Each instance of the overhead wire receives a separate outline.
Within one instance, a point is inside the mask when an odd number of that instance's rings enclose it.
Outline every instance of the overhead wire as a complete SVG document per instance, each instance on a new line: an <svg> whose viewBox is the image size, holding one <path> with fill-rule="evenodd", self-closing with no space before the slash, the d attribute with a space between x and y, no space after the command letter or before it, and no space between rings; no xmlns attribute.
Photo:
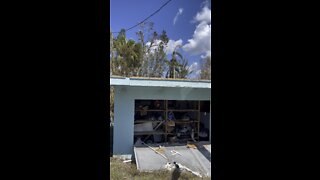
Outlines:
<svg viewBox="0 0 320 180"><path fill-rule="evenodd" d="M173 0L169 0L165 3L157 10L146 18L137 24L129 28L125 29L125 31L128 31L138 26L146 21L157 13L170 2ZM111 32L114 33L120 33L120 31L118 32Z"/></svg>

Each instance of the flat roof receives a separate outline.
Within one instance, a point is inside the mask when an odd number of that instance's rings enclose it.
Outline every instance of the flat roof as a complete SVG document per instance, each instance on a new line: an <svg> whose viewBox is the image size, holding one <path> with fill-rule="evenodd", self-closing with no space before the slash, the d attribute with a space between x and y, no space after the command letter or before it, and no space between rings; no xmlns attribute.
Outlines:
<svg viewBox="0 0 320 180"><path fill-rule="evenodd" d="M111 76L110 79L110 85L113 86L132 86L153 87L168 87L189 88L206 88L210 89L211 87L211 80L198 80L182 79L156 78L136 77L125 77Z"/></svg>

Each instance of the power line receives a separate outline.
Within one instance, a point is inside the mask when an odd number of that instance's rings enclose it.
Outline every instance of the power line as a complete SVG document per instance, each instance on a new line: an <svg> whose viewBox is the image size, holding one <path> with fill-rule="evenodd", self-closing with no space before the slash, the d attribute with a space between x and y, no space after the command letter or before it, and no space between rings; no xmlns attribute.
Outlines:
<svg viewBox="0 0 320 180"><path fill-rule="evenodd" d="M171 1L173 0L169 0L165 3L157 10L149 16L139 23L127 29L124 30L127 31L128 31L134 28L143 23L157 13L165 6ZM119 32L111 32L114 33L121 33Z"/></svg>

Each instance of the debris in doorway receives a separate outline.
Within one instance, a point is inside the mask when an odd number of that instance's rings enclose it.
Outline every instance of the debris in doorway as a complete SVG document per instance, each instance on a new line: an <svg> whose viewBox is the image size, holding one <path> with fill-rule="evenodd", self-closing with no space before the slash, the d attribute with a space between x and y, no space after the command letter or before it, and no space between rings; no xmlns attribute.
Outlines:
<svg viewBox="0 0 320 180"><path fill-rule="evenodd" d="M127 163L133 161L131 160L127 160L123 161L123 163Z"/></svg>
<svg viewBox="0 0 320 180"><path fill-rule="evenodd" d="M151 131L153 130L152 123L153 122L146 122L139 124L135 124L134 127L134 132L138 132Z"/></svg>
<svg viewBox="0 0 320 180"><path fill-rule="evenodd" d="M178 139L182 142L184 142L189 139L190 139L190 136L192 139L192 127L190 125L184 124L182 125L180 125L176 127L176 135ZM195 142L193 137L192 141L193 139L193 142Z"/></svg>
<svg viewBox="0 0 320 180"><path fill-rule="evenodd" d="M160 109L161 107L161 105L159 101L157 99L154 103L154 109Z"/></svg>
<svg viewBox="0 0 320 180"><path fill-rule="evenodd" d="M160 142L161 140L161 135L153 135L155 143L156 142ZM164 120L162 121L152 129L155 131L160 127L161 127L161 125L166 121ZM144 140L148 139L151 135L151 134L147 136ZM151 141L150 139L149 141Z"/></svg>
<svg viewBox="0 0 320 180"><path fill-rule="evenodd" d="M138 138L136 142L135 141L135 146L139 146L143 144L142 140L140 139L142 138Z"/></svg>
<svg viewBox="0 0 320 180"><path fill-rule="evenodd" d="M145 142L148 144L152 144L154 142L150 139Z"/></svg>
<svg viewBox="0 0 320 180"><path fill-rule="evenodd" d="M171 110L168 114L168 119L171 120L175 120L175 117L173 112Z"/></svg>
<svg viewBox="0 0 320 180"><path fill-rule="evenodd" d="M179 131L181 133L186 133L191 130L191 129L190 125L187 125L185 123Z"/></svg>
<svg viewBox="0 0 320 180"><path fill-rule="evenodd" d="M175 136L171 137L169 137L170 144L171 143L175 143L177 141L177 137Z"/></svg>
<svg viewBox="0 0 320 180"><path fill-rule="evenodd" d="M172 133L175 128L175 122L173 120L169 120L166 122L167 128L167 132L171 133L171 131Z"/></svg>
<svg viewBox="0 0 320 180"><path fill-rule="evenodd" d="M157 143L162 142L162 135L153 135L154 142Z"/></svg>
<svg viewBox="0 0 320 180"><path fill-rule="evenodd" d="M157 130L165 121L164 120L160 122L153 130Z"/></svg>
<svg viewBox="0 0 320 180"><path fill-rule="evenodd" d="M187 147L188 148L198 149L197 148L194 144L189 144L188 142Z"/></svg>
<svg viewBox="0 0 320 180"><path fill-rule="evenodd" d="M205 127L204 123L200 123L200 127L199 136L200 139L198 140L206 141L210 140L209 139L208 135L209 137L209 129Z"/></svg>
<svg viewBox="0 0 320 180"><path fill-rule="evenodd" d="M204 138L208 137L208 133L204 132L206 131L201 131L200 133L199 131L199 136L203 138Z"/></svg>
<svg viewBox="0 0 320 180"><path fill-rule="evenodd" d="M187 114L185 114L181 120L184 121L189 121L190 120L190 116Z"/></svg>
<svg viewBox="0 0 320 180"><path fill-rule="evenodd" d="M138 108L142 109L140 113L141 116L146 116L147 115L147 111L149 108L149 106L145 106L143 107L141 106Z"/></svg>
<svg viewBox="0 0 320 180"><path fill-rule="evenodd" d="M193 128L191 134L192 141L193 140L195 143L196 141L194 137L195 132Z"/></svg>

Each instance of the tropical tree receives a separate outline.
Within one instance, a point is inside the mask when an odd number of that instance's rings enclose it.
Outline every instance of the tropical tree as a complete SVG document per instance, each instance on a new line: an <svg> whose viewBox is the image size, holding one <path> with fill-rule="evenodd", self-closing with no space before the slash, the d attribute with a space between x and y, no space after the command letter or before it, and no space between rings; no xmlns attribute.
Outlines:
<svg viewBox="0 0 320 180"><path fill-rule="evenodd" d="M152 77L160 77L181 78L186 78L191 73L188 68L188 60L184 58L178 51L179 46L176 47L171 55L171 61L167 60L166 48L169 41L166 31L162 31L160 35L155 31L153 31L153 23L145 23L141 25L141 30L136 33L138 37L137 41L130 39L128 40L126 36L126 32L123 28L116 37L112 34L110 28L110 74L115 75L128 77L129 76ZM110 118L113 118L114 93L114 89L110 86Z"/></svg>
<svg viewBox="0 0 320 180"><path fill-rule="evenodd" d="M111 75L128 76L134 76L138 69L140 65L139 61L141 58L142 53L140 44L135 42L134 40L127 40L126 35L124 30L121 30L121 31L117 37L113 37L112 33L110 31L110 73ZM110 118L113 119L113 115L114 111L113 109L114 105L114 91L113 87L110 87Z"/></svg>
<svg viewBox="0 0 320 180"><path fill-rule="evenodd" d="M182 47L179 45L177 45L172 52L170 61L166 61L168 68L168 70L166 76L168 78L187 78L187 76L193 71L189 71L188 64L188 60L184 58L183 57L178 51L178 48Z"/></svg>
<svg viewBox="0 0 320 180"><path fill-rule="evenodd" d="M207 57L203 59L202 58L201 68L200 75L200 79L212 80L211 79L211 57L209 56Z"/></svg>
<svg viewBox="0 0 320 180"><path fill-rule="evenodd" d="M178 78L185 79L192 73L193 73L193 72L188 65L188 60L184 58L183 58L181 62L180 63L179 69Z"/></svg>
<svg viewBox="0 0 320 180"><path fill-rule="evenodd" d="M136 33L137 35L142 48L141 68L140 71L139 75L143 77L163 77L165 70L167 57L166 56L165 49L169 40L165 31L164 31L159 35L156 31L152 31L153 29L153 23L148 23L140 25L141 29L141 30Z"/></svg>
<svg viewBox="0 0 320 180"><path fill-rule="evenodd" d="M127 40L125 32L125 30L121 30L117 38L114 38L112 43L112 47L111 52L112 50L111 64L112 74L116 75L125 76L133 76L137 75L140 67L141 66L142 50L141 44L137 43L133 40Z"/></svg>

